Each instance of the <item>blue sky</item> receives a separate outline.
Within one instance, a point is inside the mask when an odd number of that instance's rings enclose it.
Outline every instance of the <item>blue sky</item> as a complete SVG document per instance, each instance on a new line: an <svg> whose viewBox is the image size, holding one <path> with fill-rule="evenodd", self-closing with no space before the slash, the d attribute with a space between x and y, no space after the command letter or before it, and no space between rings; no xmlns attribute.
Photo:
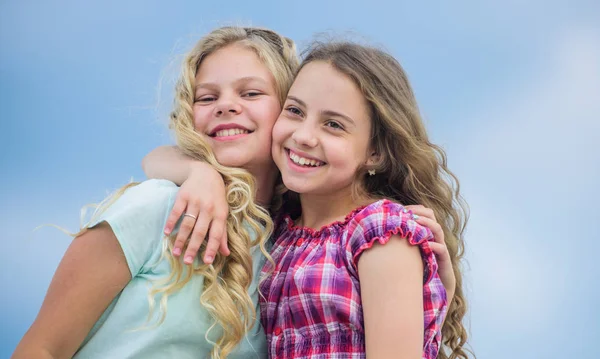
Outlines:
<svg viewBox="0 0 600 359"><path fill-rule="evenodd" d="M5 234L0 259L3 294L0 298L0 357L8 357L37 314L48 284L71 238L52 228L31 232L38 224L54 223L76 231L81 206L97 201L132 178L144 179L139 162L154 147L172 142L166 122L179 58L203 34L216 26L232 24L257 25L272 28L296 40L302 48L316 32L352 33L386 48L402 62L410 77L433 140L445 148L472 212L467 235L466 285L470 306L470 343L479 358L591 358L597 356L596 342L600 335L600 294L597 261L599 251L600 153L596 148L600 137L600 4L596 1L485 1L427 5L423 2L343 1L264 2L134 1L5 1L0 2L0 158L2 169L0 224Z"/></svg>

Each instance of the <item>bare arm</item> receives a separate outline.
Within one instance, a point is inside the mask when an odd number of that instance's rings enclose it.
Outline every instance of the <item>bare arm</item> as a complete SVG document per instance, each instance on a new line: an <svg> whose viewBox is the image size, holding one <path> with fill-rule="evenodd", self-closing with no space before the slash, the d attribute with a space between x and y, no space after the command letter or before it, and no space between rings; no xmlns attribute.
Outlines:
<svg viewBox="0 0 600 359"><path fill-rule="evenodd" d="M370 249L364 252L359 259L358 268L361 290L361 297L364 315L367 358L373 359L390 358L417 359L422 358L424 334L424 316L422 291L423 275L423 264L418 247L410 245L407 240L395 235L384 245L377 243Z"/></svg>
<svg viewBox="0 0 600 359"><path fill-rule="evenodd" d="M180 257L189 238L183 261L187 264L191 264L207 234L208 240L203 260L206 263L212 263L218 250L223 255L229 255L227 243L226 222L229 212L229 207L226 201L225 187L222 176L209 164L195 160L183 154L177 147L169 146L163 146L155 149L143 159L142 164L143 170L149 178L157 178L170 180L181 187L172 211L167 220L164 231L168 236L173 230L177 222L181 219L180 227L174 244L173 255Z"/></svg>
<svg viewBox="0 0 600 359"><path fill-rule="evenodd" d="M110 303L132 278L123 252L109 224L103 223L75 238L65 254L53 278L37 318L20 342L13 355L12 359L45 358L71 358L77 350L95 323Z"/></svg>
<svg viewBox="0 0 600 359"><path fill-rule="evenodd" d="M161 146L151 151L142 161L142 168L148 178L155 179L166 179L175 183L180 186L188 179L193 165L203 166L204 165L210 168L210 165L199 162L185 155L175 146Z"/></svg>

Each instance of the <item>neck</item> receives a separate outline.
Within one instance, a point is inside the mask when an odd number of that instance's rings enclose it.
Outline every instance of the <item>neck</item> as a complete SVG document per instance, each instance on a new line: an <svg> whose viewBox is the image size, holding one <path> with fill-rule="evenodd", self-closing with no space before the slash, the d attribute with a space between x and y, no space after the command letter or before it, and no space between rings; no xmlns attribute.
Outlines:
<svg viewBox="0 0 600 359"><path fill-rule="evenodd" d="M279 172L274 163L268 170L263 169L252 171L254 170L249 170L255 179L256 187L256 191L255 201L263 207L268 209L271 202L274 191L274 189Z"/></svg>
<svg viewBox="0 0 600 359"><path fill-rule="evenodd" d="M298 221L298 225L315 229L317 229L334 222L342 220L353 210L368 203L368 199L357 199L352 196L351 186L349 186L333 193L323 194L301 194L300 199L302 214Z"/></svg>

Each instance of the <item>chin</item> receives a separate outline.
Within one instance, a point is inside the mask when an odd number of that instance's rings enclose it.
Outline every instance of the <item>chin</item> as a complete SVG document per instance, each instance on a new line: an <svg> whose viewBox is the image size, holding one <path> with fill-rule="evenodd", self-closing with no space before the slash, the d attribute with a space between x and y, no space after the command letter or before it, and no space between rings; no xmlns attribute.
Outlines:
<svg viewBox="0 0 600 359"><path fill-rule="evenodd" d="M228 167L242 167L248 163L248 159L243 157L245 157L245 155L228 154L218 155L216 154L215 156L218 162L222 165Z"/></svg>
<svg viewBox="0 0 600 359"><path fill-rule="evenodd" d="M294 192L301 194L310 192L311 186L307 185L305 181L300 181L296 179L288 179L284 176L283 175L282 180L286 188Z"/></svg>

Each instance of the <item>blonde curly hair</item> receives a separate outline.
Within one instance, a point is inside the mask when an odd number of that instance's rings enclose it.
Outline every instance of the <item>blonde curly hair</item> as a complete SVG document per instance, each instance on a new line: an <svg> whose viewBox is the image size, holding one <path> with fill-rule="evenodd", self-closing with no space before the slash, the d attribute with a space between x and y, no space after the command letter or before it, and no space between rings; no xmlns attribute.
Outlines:
<svg viewBox="0 0 600 359"><path fill-rule="evenodd" d="M257 319L257 314L248 290L253 278L251 247L257 246L270 261L265 244L273 230L273 223L269 213L254 202L256 187L254 177L244 169L225 167L218 163L210 147L201 134L194 131L193 108L195 88L195 76L205 57L233 43L253 50L273 75L280 104L284 102L299 64L294 41L270 30L258 28L229 26L216 29L200 39L184 59L180 77L176 85L174 107L170 115L169 127L174 131L179 149L191 158L210 164L222 175L226 189L226 198L231 210L227 219L227 232L230 255L226 257L217 253L212 265L200 264L193 266L186 266L170 254L176 237L173 233L164 244L162 257L168 260L172 269L169 277L154 284L149 293L149 321L156 307L156 295L160 297L160 313L157 326L165 320L168 297L186 285L194 275L204 275L204 286L199 303L206 308L215 321L209 330L215 329L223 331L210 353L212 358L227 357L240 342ZM93 223L97 217L126 191L139 183L130 183L120 189L100 204L89 223ZM205 241L199 252L204 253L206 245ZM75 237L85 232L88 228L83 228Z"/></svg>

